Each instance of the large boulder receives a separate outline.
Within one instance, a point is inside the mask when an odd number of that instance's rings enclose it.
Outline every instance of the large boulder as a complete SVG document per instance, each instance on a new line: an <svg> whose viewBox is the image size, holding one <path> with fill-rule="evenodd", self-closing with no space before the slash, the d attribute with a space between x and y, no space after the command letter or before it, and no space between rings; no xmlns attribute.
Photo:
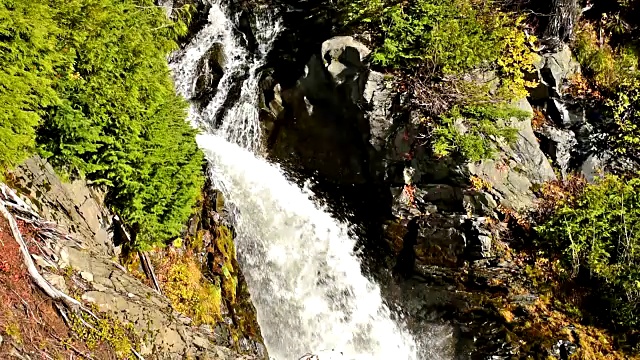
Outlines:
<svg viewBox="0 0 640 360"><path fill-rule="evenodd" d="M537 74L534 80L538 81L539 85L531 91L531 96L533 100L544 100L556 96L562 96L567 81L574 75L580 73L580 64L573 58L571 50L568 45L564 45L558 52L548 53L538 57L538 59L534 64Z"/></svg>
<svg viewBox="0 0 640 360"><path fill-rule="evenodd" d="M365 62L367 56L370 52L365 46L347 35L324 41L318 51L307 62L302 76L293 87L287 88L276 79L266 79L263 83L263 88L268 87L265 91L262 117L267 131L269 154L280 162L289 164L296 170L317 174L321 178L340 184L363 184L382 174L375 160L373 144L380 146L390 123L385 115L391 105L391 95L384 78L381 74L371 74ZM371 116L366 115L368 107L374 109Z"/></svg>
<svg viewBox="0 0 640 360"><path fill-rule="evenodd" d="M531 125L532 109L528 102L524 99L516 104L521 109L530 113L531 117L525 120L511 119L510 125L518 130L517 140L511 144L500 141L498 143L500 152L497 158L469 164L468 169L471 175L476 176L488 183L492 187L489 191L495 195L501 205L517 210L524 210L532 206L534 197L532 186L557 178L549 161L541 149Z"/></svg>
<svg viewBox="0 0 640 360"><path fill-rule="evenodd" d="M224 68L227 61L224 50L224 46L220 43L214 43L210 49L204 54L198 63L196 73L199 74L194 83L193 98L195 100L207 100L213 97L217 91L217 87L224 73Z"/></svg>

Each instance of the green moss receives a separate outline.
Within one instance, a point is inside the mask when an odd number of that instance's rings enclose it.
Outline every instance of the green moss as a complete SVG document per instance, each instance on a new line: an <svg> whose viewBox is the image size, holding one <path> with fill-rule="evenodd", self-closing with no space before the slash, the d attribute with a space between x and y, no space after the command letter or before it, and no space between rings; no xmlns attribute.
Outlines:
<svg viewBox="0 0 640 360"><path fill-rule="evenodd" d="M204 247L204 234L208 231L206 230L199 230L195 235L190 241L189 244L189 248L195 252L201 252Z"/></svg>
<svg viewBox="0 0 640 360"><path fill-rule="evenodd" d="M231 231L225 226L219 226L216 233L215 244L216 249L222 254L224 261L222 268L223 275L222 278L222 288L224 297L232 304L236 302L236 290L238 282L236 271L237 263L234 267L235 255L235 248Z"/></svg>
<svg viewBox="0 0 640 360"><path fill-rule="evenodd" d="M81 315L71 314L69 317L71 328L76 335L85 342L90 349L96 348L99 345L105 343L112 347L118 356L123 359L134 359L135 355L133 354L132 349L139 350L139 341L132 324L124 324L109 314L102 314L101 318L96 320L88 314L82 313Z"/></svg>
<svg viewBox="0 0 640 360"><path fill-rule="evenodd" d="M9 323L5 325L5 333L14 341L19 344L22 344L23 340L21 331L18 325L14 323Z"/></svg>
<svg viewBox="0 0 640 360"><path fill-rule="evenodd" d="M185 255L172 264L167 275L167 280L164 286L164 291L167 296L176 310L192 318L196 324L208 324L215 325L221 318L221 304L222 298L220 284L210 282L203 277L199 264L190 255Z"/></svg>

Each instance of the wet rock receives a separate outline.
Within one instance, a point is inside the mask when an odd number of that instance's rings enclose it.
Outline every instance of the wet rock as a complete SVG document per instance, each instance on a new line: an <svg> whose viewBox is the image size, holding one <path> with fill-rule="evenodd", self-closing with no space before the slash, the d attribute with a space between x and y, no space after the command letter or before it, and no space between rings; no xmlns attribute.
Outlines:
<svg viewBox="0 0 640 360"><path fill-rule="evenodd" d="M196 72L200 75L196 79L194 85L194 99L206 101L214 96L218 85L224 73L224 67L226 63L226 59L223 45L220 43L214 43L210 49L205 53L198 63Z"/></svg>
<svg viewBox="0 0 640 360"><path fill-rule="evenodd" d="M428 184L426 185L421 185L416 189L416 193L415 195L421 202L435 204L440 210L452 212L463 210L463 194L460 188L445 184Z"/></svg>
<svg viewBox="0 0 640 360"><path fill-rule="evenodd" d="M550 156L551 159L555 164L560 171L564 179L571 169L572 152L574 148L578 143L574 132L570 130L563 130L551 126L545 125L537 131L545 138L543 151Z"/></svg>
<svg viewBox="0 0 640 360"><path fill-rule="evenodd" d="M467 240L463 228L464 218L456 215L448 216L433 214L432 215L420 218L417 222L417 239L414 248L416 259L416 264L429 265L435 265L447 267L455 267L463 260L463 256L467 244Z"/></svg>
<svg viewBox="0 0 640 360"><path fill-rule="evenodd" d="M476 217L474 218L467 219L466 224L466 233L468 241L466 251L470 259L481 259L488 258L493 256L492 250L493 234L488 228L487 219L483 217Z"/></svg>
<svg viewBox="0 0 640 360"><path fill-rule="evenodd" d="M577 352L578 346L569 341L565 340L558 340L554 345L552 349L552 354L553 352L554 357L560 360L569 360L571 356Z"/></svg>
<svg viewBox="0 0 640 360"><path fill-rule="evenodd" d="M362 63L362 54L366 53L365 48L350 37L341 37L326 41L318 53L310 58L306 65L304 74L292 88L285 88L274 85L273 95L265 94L265 98L273 97L272 111L284 110L267 116L273 121L269 135L268 143L270 154L281 162L294 166L294 170L303 169L307 173L314 173L330 181L342 184L364 184L375 172L381 172L370 162L372 146L369 142L370 126L361 107L365 102L363 95L369 69ZM277 101L277 93L282 101Z"/></svg>

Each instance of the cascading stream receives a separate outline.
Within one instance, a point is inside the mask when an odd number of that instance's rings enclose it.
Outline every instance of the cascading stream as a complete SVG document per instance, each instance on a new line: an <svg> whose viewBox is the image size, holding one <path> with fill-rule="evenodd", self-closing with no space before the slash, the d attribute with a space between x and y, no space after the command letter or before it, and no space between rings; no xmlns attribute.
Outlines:
<svg viewBox="0 0 640 360"><path fill-rule="evenodd" d="M213 0L208 23L185 48L175 55L170 65L174 73L177 90L188 99L193 99L199 61L215 42L222 44L227 62L215 96L206 106L191 106L190 117L193 124L205 132L196 139L211 164L211 178L215 186L222 191L231 207L237 235L236 242L239 259L244 270L268 351L277 360L296 359L307 352L320 353L328 351L321 359L391 359L412 360L417 358L415 340L392 317L381 296L379 287L362 274L359 260L353 252L355 240L348 235L348 226L337 221L310 199L310 192L288 181L281 169L259 156L261 131L258 116L259 71L280 29L279 21L264 8L253 24L259 50L253 53L244 48L234 29L234 24L223 3ZM240 72L246 72L239 96L228 109L222 108ZM224 111L222 124L214 130L215 118Z"/></svg>

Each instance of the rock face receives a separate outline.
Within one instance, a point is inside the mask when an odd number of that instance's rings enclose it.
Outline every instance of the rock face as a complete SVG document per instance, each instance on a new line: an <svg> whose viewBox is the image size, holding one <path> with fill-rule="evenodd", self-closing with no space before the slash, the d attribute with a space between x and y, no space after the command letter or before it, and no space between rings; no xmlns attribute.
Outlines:
<svg viewBox="0 0 640 360"><path fill-rule="evenodd" d="M270 155L288 167L330 189L327 194L342 203L345 197L335 189L346 186L352 194L363 188L359 196L347 197L347 209L362 216L354 220L380 230L367 233L368 246L375 248L372 256L382 256L379 262L373 264L372 273L381 268L383 291L392 303L397 303L419 331L441 326L440 319L448 319L452 336L446 345L432 345L446 353L453 353L461 358L488 356L512 356L518 350L510 345L499 321L490 320L486 329L478 325L477 317L489 318L495 315L473 313L482 301L464 290L467 283L483 287L484 280L475 279L476 273L491 273L493 277L509 279L508 270L491 265L496 257L500 231L494 223L500 208L524 213L535 204L534 187L547 181L556 179L555 172L532 127L533 109L526 99L514 104L531 115L523 120L509 119L510 125L518 130L516 142L509 144L496 140L499 155L494 159L470 164L451 158L435 159L421 129L419 113L405 105L405 96L399 93L393 77L370 70L367 63L368 48L349 37L336 37L324 42L306 63L304 74L293 86L273 75L263 80L264 100L263 119L269 134L268 148ZM550 79L542 89L546 102L576 69L567 50L542 58L539 72ZM557 146L555 161L567 163L568 147ZM486 76L482 81L495 81L495 76ZM387 278L387 269L393 269L391 279ZM553 141L565 141L554 136Z"/></svg>
<svg viewBox="0 0 640 360"><path fill-rule="evenodd" d="M513 119L511 125L518 130L517 140L512 145L500 144L500 155L497 159L485 160L475 164L469 164L470 173L488 182L491 186L490 192L494 194L502 205L518 210L523 210L533 205L534 196L531 189L533 185L556 179L555 174L545 154L541 151L540 146L531 126L531 117L521 121ZM519 108L528 112L533 116L533 111L527 100L521 100L518 104Z"/></svg>
<svg viewBox="0 0 640 360"><path fill-rule="evenodd" d="M29 160L9 175L12 184L22 192L22 196L36 207L41 215L56 222L71 238L50 239L48 258L57 259L54 264L41 258L36 261L44 277L61 289L72 288L84 302L95 305L99 311L110 314L124 324L133 324L136 333L142 340L141 355L148 359L180 359L189 358L212 359L266 359L266 352L263 344L254 342L250 337L241 339L242 345L232 339L226 327L192 326L191 320L174 311L168 299L143 283L113 260L116 252L110 240L110 215L103 204L103 196L80 181L65 184L56 176L50 165L40 158L36 157ZM69 278L58 275L64 269L73 270ZM233 327L233 319L229 318L225 319Z"/></svg>
<svg viewBox="0 0 640 360"><path fill-rule="evenodd" d="M199 74L194 85L194 100L208 102L215 95L217 87L224 73L223 71L226 61L223 45L219 43L215 43L205 54L197 65L197 73Z"/></svg>
<svg viewBox="0 0 640 360"><path fill-rule="evenodd" d="M535 64L537 72L537 79L539 83L538 87L531 91L531 96L533 100L546 99L550 97L562 95L569 79L574 75L580 73L580 65L573 59L571 50L568 45L563 45L558 52L548 53L541 56Z"/></svg>
<svg viewBox="0 0 640 360"><path fill-rule="evenodd" d="M371 136L371 127L365 118L361 107L365 105L363 94L369 78L369 71L363 62L369 51L365 46L356 42L350 37L340 37L329 40L322 44L321 52L311 57L306 65L304 76L299 79L295 87L288 89L275 88L274 95L264 97L272 99L271 110L278 111L263 118L272 130L268 134L268 141L271 155L282 162L297 164L309 172L318 172L327 178L338 182L359 184L369 181L373 173L370 160L372 148L368 141ZM371 97L374 91L370 90Z"/></svg>
<svg viewBox="0 0 640 360"><path fill-rule="evenodd" d="M105 194L94 188L87 187L84 181L74 181L70 183L63 183L57 175L51 165L41 158L37 156L27 160L15 171L10 174L8 179L11 185L22 192L30 201L43 217L55 222L68 232L81 236L88 247L106 255L114 255L110 229L111 225L111 215L103 205Z"/></svg>

